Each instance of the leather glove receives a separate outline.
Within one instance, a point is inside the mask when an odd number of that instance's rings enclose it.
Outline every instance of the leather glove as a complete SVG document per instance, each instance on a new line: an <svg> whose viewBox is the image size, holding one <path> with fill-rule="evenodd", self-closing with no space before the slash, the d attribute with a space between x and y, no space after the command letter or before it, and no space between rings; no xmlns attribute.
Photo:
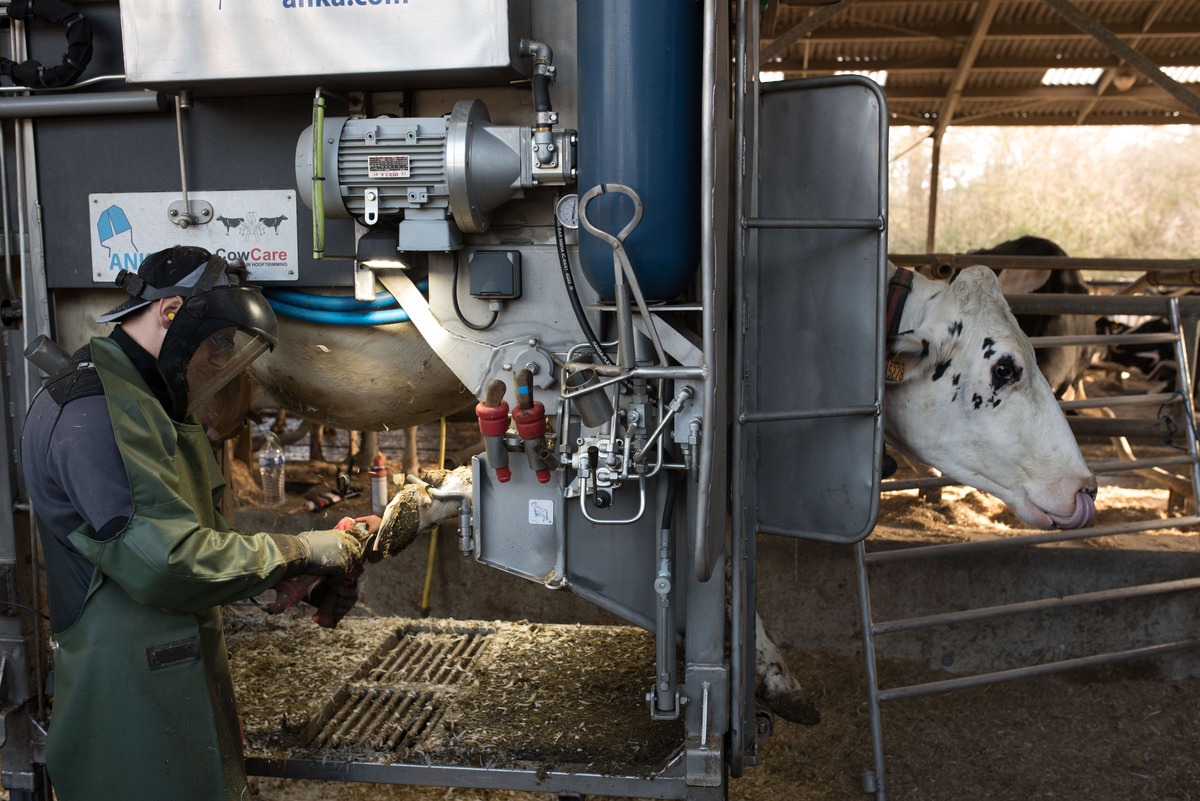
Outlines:
<svg viewBox="0 0 1200 801"><path fill-rule="evenodd" d="M305 532L298 535L275 534L271 536L283 552L288 564L284 577L289 578L303 574L337 576L346 574L362 561L364 546L355 535L346 531L330 530Z"/></svg>
<svg viewBox="0 0 1200 801"><path fill-rule="evenodd" d="M319 609L312 619L323 627L334 628L356 604L359 597L360 583L359 578L347 576L329 576L316 587L306 600ZM350 575L357 574L357 570Z"/></svg>

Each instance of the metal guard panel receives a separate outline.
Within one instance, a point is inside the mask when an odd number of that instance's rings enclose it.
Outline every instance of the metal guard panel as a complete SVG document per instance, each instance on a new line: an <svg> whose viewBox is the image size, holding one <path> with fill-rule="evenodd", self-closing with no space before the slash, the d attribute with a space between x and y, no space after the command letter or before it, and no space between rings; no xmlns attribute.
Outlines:
<svg viewBox="0 0 1200 801"><path fill-rule="evenodd" d="M848 544L865 538L875 526L879 503L882 432L884 286L886 279L887 105L879 86L857 75L770 84L762 89L757 217L749 222L755 233L748 268L751 331L747 335L749 454L758 531Z"/></svg>

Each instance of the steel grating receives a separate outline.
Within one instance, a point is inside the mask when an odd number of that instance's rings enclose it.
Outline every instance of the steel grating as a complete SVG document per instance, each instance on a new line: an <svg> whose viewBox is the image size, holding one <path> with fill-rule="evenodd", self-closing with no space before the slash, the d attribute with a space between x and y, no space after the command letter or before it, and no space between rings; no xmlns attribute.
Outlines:
<svg viewBox="0 0 1200 801"><path fill-rule="evenodd" d="M560 773L565 787L624 788L626 795L641 795L640 782L655 780L655 797L676 797L664 788L681 778L678 759L685 735L682 720L658 721L650 717L645 697L655 675L655 639L652 633L633 627L518 622L349 617L332 630L320 628L303 616L254 614L225 616L225 634L239 707L245 722L247 770L253 775L369 782L474 785L485 770L489 786L545 790L549 775Z"/></svg>
<svg viewBox="0 0 1200 801"><path fill-rule="evenodd" d="M390 759L403 758L429 734L437 730L457 688L473 681L472 664L493 633L490 629L457 630L408 629L398 632L394 646L377 652L359 669L363 677L351 681L337 692L305 728L299 739L302 747L315 750L370 751L387 754Z"/></svg>

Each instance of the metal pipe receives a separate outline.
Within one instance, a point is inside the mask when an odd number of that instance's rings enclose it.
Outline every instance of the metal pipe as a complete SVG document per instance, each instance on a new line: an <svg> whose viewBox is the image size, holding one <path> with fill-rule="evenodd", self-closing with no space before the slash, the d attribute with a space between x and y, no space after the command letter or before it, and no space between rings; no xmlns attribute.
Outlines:
<svg viewBox="0 0 1200 801"><path fill-rule="evenodd" d="M844 230L882 230L884 224L882 218L865 218L803 219L781 218L750 218L743 220L742 224L748 228L771 229L821 229Z"/></svg>
<svg viewBox="0 0 1200 801"><path fill-rule="evenodd" d="M953 679L895 688L880 691L879 696L880 701L921 696L954 690L988 685L1021 678L1032 677L1082 668L1127 661L1144 657L1157 656L1194 647L1200 644L1200 640L1190 639L1133 649L1059 661L1021 668L974 675Z"/></svg>
<svg viewBox="0 0 1200 801"><path fill-rule="evenodd" d="M1111 314L1154 315L1169 316L1171 298L1163 296L1066 295L1014 294L1004 296L1014 314ZM1178 297L1182 309L1194 315L1200 308L1200 296Z"/></svg>
<svg viewBox="0 0 1200 801"><path fill-rule="evenodd" d="M900 267L943 266L959 269L979 264L999 269L1074 270L1135 272L1158 271L1176 273L1188 273L1200 270L1200 259L1154 259L1082 258L1072 257L929 253L925 254L906 254L894 253L889 255L889 261Z"/></svg>
<svg viewBox="0 0 1200 801"><path fill-rule="evenodd" d="M864 658L867 675L868 704L874 767L873 782L877 799L881 800L886 799L885 782L885 763L882 739L882 728L879 705L881 700L876 665L876 658L872 633L873 627L870 600L869 582L866 568L867 556L863 542L859 541L855 546L855 556L856 577L859 594L861 622L864 646Z"/></svg>
<svg viewBox="0 0 1200 801"><path fill-rule="evenodd" d="M1180 456L1139 459L1135 461L1121 460L1106 460L1088 463L1089 470L1097 474L1108 474L1134 471L1147 468L1183 465L1190 465L1194 462L1190 455ZM897 479L882 482L881 492L891 492L938 487L959 486L960 482L950 478L915 478L911 479Z"/></svg>
<svg viewBox="0 0 1200 801"><path fill-rule="evenodd" d="M1036 348L1044 348L1094 344L1146 345L1175 343L1178 339L1175 334L1120 334L1098 335L1069 335L1029 337L1031 344Z"/></svg>
<svg viewBox="0 0 1200 801"><path fill-rule="evenodd" d="M716 275L715 239L716 231L715 213L717 140L716 135L720 123L715 102L717 89L715 75L727 67L723 64L718 65L716 51L719 31L716 0L705 0L703 25L701 115L700 227L701 233L700 297L703 307L701 324L703 361L702 424L708 428L703 432L698 451L698 488L693 505L694 559L696 578L703 583L711 579L716 560L710 558L709 504L712 493L716 442L724 434L714 430L717 413L717 323L715 306L718 301ZM724 497L718 487L716 496Z"/></svg>
<svg viewBox="0 0 1200 801"><path fill-rule="evenodd" d="M958 623L972 622L1006 616L1056 609L1060 609L1108 601L1121 600L1191 590L1200 588L1200 578L1191 578L1054 597L1022 602L1003 604L951 612L886 621L872 625L872 633L884 634Z"/></svg>
<svg viewBox="0 0 1200 801"><path fill-rule="evenodd" d="M169 108L168 95L162 92L142 91L122 91L80 95L54 96L37 96L0 98L0 118L25 118L64 117L165 112Z"/></svg>
<svg viewBox="0 0 1200 801"><path fill-rule="evenodd" d="M8 182L7 158L0 157L0 215L3 219L0 223L3 238L4 258L3 289L6 298L12 298L16 297L15 283L13 279L12 244ZM0 156L6 152L6 145L3 125L0 123Z"/></svg>
<svg viewBox="0 0 1200 801"><path fill-rule="evenodd" d="M882 413L879 404L864 405L837 407L829 407L821 409L797 410L778 412L743 412L739 418L743 423L764 423L839 417L862 416L876 416Z"/></svg>
<svg viewBox="0 0 1200 801"><path fill-rule="evenodd" d="M1070 401L1060 401L1059 405L1062 410L1069 411L1092 408L1110 408L1124 406L1161 404L1178 401L1180 396L1176 393L1148 393L1143 395L1119 396L1088 398Z"/></svg>
<svg viewBox="0 0 1200 801"><path fill-rule="evenodd" d="M753 648L748 623L756 611L756 589L753 574L755 536L749 510L738 504L730 512L730 702L730 774L736 778L743 774L746 752L752 753L755 733ZM756 159L754 118L747 113L747 108L756 108L757 45L751 53L747 42L759 43L756 28L758 10L750 8L750 0L737 0L733 60L733 81L734 159L732 167L733 210L738 220L752 210L753 194L746 189L752 185ZM730 451L732 498L745 498L746 473L745 426L734 414ZM737 297L743 297L749 228L737 224L732 230L732 286ZM745 360L744 337L734 336L731 344L734 372L739 375ZM734 379L731 383L732 409L736 411L745 409L746 388L744 381ZM732 311L735 331L746 331L745 303L735 303Z"/></svg>
<svg viewBox="0 0 1200 801"><path fill-rule="evenodd" d="M188 192L184 137L182 118L182 109L191 107L190 94L186 91L175 95L175 113L177 140L181 181L181 190L183 206L183 211L174 222L182 228L186 228L198 222L198 218L192 214Z"/></svg>
<svg viewBox="0 0 1200 801"><path fill-rule="evenodd" d="M1191 391L1192 383L1189 354L1181 336L1177 336L1175 344L1178 388L1184 409L1185 426L1189 453L1193 460L1191 471L1193 498L1200 492L1200 462L1197 458L1197 437L1194 406ZM1182 331L1178 297L1172 297L1170 307L1172 328L1178 334Z"/></svg>
<svg viewBox="0 0 1200 801"><path fill-rule="evenodd" d="M1200 524L1200 516L1189 516L1165 520L1142 521L1058 532L1048 532L985 540L916 547L866 554L865 558L869 564L882 564L936 557L950 554L959 555L1008 550L1028 545L1056 543L1169 528L1184 528Z"/></svg>

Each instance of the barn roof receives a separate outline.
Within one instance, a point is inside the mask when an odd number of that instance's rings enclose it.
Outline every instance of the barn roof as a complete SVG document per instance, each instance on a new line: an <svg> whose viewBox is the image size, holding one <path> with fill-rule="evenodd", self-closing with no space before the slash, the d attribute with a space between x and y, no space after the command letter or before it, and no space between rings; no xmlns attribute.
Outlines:
<svg viewBox="0 0 1200 801"><path fill-rule="evenodd" d="M1200 26L1200 0L846 0L818 3L795 0L766 0L761 17L760 69L795 78L849 71L887 71L883 83L894 125L1025 125L1200 124ZM1046 84L1048 70L1084 70L1077 84ZM1190 82L1171 78L1190 67Z"/></svg>

